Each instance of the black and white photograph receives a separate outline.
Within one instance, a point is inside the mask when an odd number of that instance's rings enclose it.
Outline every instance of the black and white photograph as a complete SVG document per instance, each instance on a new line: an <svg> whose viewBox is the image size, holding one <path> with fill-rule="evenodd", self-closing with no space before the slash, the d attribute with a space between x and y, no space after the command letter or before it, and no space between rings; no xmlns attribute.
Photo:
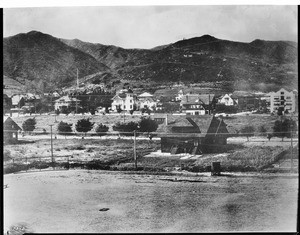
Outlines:
<svg viewBox="0 0 300 235"><path fill-rule="evenodd" d="M3 235L20 235L26 233L171 233L298 232L298 193L299 189L298 154L298 7L296 1L251 1L239 3L234 1L166 1L77 1L72 5L59 1L32 4L5 0L2 7L3 21Z"/></svg>

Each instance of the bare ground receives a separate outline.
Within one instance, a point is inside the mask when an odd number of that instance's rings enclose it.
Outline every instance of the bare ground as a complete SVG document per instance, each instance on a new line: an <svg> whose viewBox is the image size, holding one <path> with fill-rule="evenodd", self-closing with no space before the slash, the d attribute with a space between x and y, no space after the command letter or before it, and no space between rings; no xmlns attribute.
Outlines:
<svg viewBox="0 0 300 235"><path fill-rule="evenodd" d="M77 170L59 171L4 175L4 184L9 185L4 191L4 231L10 230L12 234L20 234L25 231L44 233L69 232L73 233L94 232L98 233L113 232L209 232L248 231L289 232L296 231L298 183L298 175L270 175L231 174L221 177L211 177L206 174L197 174L197 176L167 176L126 174L119 172L112 172ZM13 225L19 226L19 233L16 229ZM101 211L104 207L109 210Z"/></svg>

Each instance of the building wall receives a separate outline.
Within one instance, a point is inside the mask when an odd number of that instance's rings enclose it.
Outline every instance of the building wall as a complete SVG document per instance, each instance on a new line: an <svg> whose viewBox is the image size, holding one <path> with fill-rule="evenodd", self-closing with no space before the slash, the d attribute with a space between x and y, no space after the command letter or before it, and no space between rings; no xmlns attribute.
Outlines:
<svg viewBox="0 0 300 235"><path fill-rule="evenodd" d="M284 112L285 111L288 110L288 112L295 112L296 108L295 102L296 104L295 95L293 92L289 92L284 89L280 89L280 90L276 92L272 92L270 95L270 112L277 112L279 108L282 108Z"/></svg>

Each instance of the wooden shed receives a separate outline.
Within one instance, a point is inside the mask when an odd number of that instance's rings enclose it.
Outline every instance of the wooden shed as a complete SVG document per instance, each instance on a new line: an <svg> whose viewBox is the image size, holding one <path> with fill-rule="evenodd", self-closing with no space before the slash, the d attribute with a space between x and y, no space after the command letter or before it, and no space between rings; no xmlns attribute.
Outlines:
<svg viewBox="0 0 300 235"><path fill-rule="evenodd" d="M17 123L12 120L12 118L8 117L4 119L3 128L3 139L5 144L11 143L15 143L18 142L18 131L21 130L22 130Z"/></svg>
<svg viewBox="0 0 300 235"><path fill-rule="evenodd" d="M227 134L229 133L223 120L213 116L209 115L201 116L187 117L186 118L180 117L173 121L168 122L168 124L163 125L159 128L158 132L160 132L158 136L161 137L161 152L170 152L171 154L184 153L197 154L213 152L217 150L219 146L223 146L227 144Z"/></svg>

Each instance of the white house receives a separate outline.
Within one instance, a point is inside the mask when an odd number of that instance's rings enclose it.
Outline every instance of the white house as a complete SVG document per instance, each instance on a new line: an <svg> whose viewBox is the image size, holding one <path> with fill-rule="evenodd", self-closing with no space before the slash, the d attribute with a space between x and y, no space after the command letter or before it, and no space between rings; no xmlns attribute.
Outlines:
<svg viewBox="0 0 300 235"><path fill-rule="evenodd" d="M176 101L181 101L183 96L183 91L181 90L180 89L176 97L175 98Z"/></svg>
<svg viewBox="0 0 300 235"><path fill-rule="evenodd" d="M139 109L146 108L150 108L148 109L152 110L156 109L157 103L153 98L153 95L149 94L151 93L145 92L143 93L138 96L139 104Z"/></svg>
<svg viewBox="0 0 300 235"><path fill-rule="evenodd" d="M111 105L113 111L117 111L120 108L127 111L133 110L136 108L138 108L138 102L136 94L134 94L130 89L128 90L122 90L122 91L117 93L112 99L113 101Z"/></svg>
<svg viewBox="0 0 300 235"><path fill-rule="evenodd" d="M270 93L270 112L276 112L280 109L285 112L286 111L288 111L290 113L295 112L296 108L296 100L295 93L292 91L290 92L282 88L279 91Z"/></svg>
<svg viewBox="0 0 300 235"><path fill-rule="evenodd" d="M76 107L76 103L78 106L80 102L80 100L78 100L78 99L67 96L64 96L56 100L55 101L55 106L54 104L55 110L61 110L64 108L62 107L68 108L72 107L72 108Z"/></svg>
<svg viewBox="0 0 300 235"><path fill-rule="evenodd" d="M236 103L234 101L231 97L231 95L227 94L226 94L220 98L219 103L221 104L225 104L227 106L232 106Z"/></svg>

